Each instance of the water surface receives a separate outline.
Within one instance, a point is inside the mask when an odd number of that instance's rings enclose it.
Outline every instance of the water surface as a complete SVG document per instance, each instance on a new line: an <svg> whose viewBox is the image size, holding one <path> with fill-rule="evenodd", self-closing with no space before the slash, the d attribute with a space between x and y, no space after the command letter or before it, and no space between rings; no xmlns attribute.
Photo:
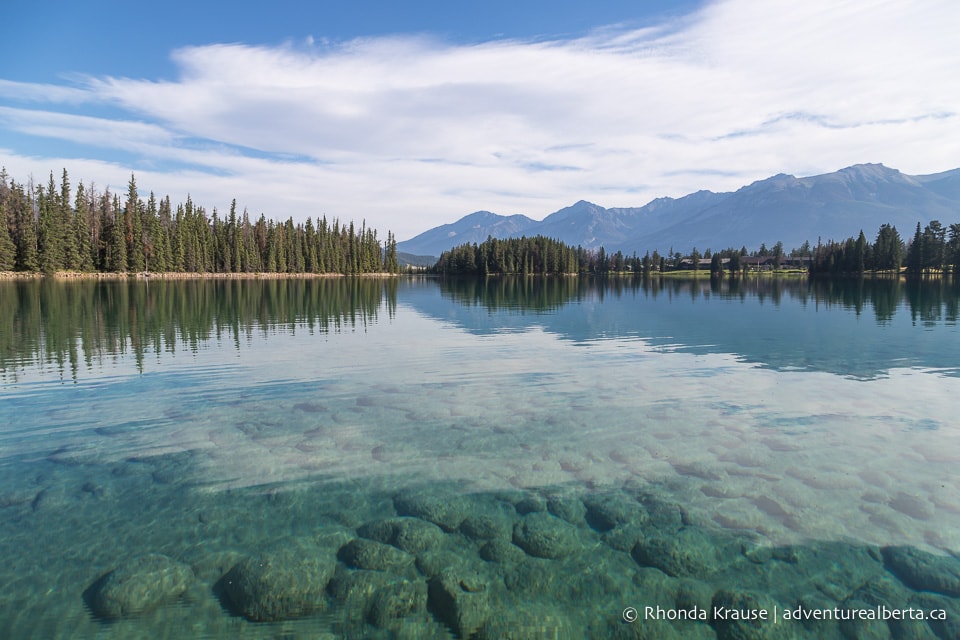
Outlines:
<svg viewBox="0 0 960 640"><path fill-rule="evenodd" d="M388 279L144 282L4 282L0 284L0 544L0 637L92 637L406 637L492 636L521 618L541 621L522 637L637 637L643 627L662 637L723 637L730 629L715 621L626 624L619 618L624 607L710 605L729 592L754 594L780 606L874 606L878 592L890 606L954 607L957 598L910 579L879 548L900 545L940 559L960 549L960 469L958 291L951 283L883 280L809 281L796 279L605 281L569 278L468 280ZM369 602L359 615L334 587L361 572L342 545L370 530L369 523L400 515L439 524L445 530L434 551L448 553L442 569L481 574L488 595L477 630L448 617L433 590L428 605L388 623ZM274 622L252 622L222 588L230 568L264 550L305 538L340 553L323 612ZM138 614L108 620L90 604L97 579L145 554L163 554L190 567L194 580L177 600ZM532 554L517 531L538 514L571 527L580 547L551 560ZM410 510L403 496L412 489L463 506L461 524ZM417 564L389 574L416 586L429 582L437 558L413 552ZM854 623L790 624L796 637L842 637ZM710 550L656 548L659 539L685 539L688 533ZM949 638L959 627L924 621L917 628ZM700 558L676 566L649 558L649 546L665 557ZM507 554L492 561L485 545L502 538ZM573 587L570 575L592 575L590 585ZM480 536L476 520L502 523ZM896 627L870 622L877 638ZM952 575L949 562L929 571Z"/></svg>

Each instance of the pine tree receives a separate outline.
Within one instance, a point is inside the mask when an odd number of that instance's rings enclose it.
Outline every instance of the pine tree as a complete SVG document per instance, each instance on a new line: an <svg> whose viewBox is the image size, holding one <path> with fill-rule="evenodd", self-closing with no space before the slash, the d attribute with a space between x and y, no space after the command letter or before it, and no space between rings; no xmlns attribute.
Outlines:
<svg viewBox="0 0 960 640"><path fill-rule="evenodd" d="M231 263L232 253L227 246L227 225L220 220L217 209L214 207L211 220L213 240L213 255L214 271L228 273L232 271Z"/></svg>
<svg viewBox="0 0 960 640"><path fill-rule="evenodd" d="M62 252L62 267L71 270L80 270L82 261L78 241L76 234L75 219L76 213L72 205L69 180L67 171L64 167L62 174L59 202L60 207L58 225L61 236Z"/></svg>
<svg viewBox="0 0 960 640"><path fill-rule="evenodd" d="M267 251L266 270L271 273L286 272L286 260L283 254L282 227L277 225L270 221L267 226L267 240L268 244Z"/></svg>
<svg viewBox="0 0 960 640"><path fill-rule="evenodd" d="M394 234L388 231L388 235L384 255L384 272L389 273L399 273L400 269L397 251L397 243ZM486 259L484 262L485 269L489 269Z"/></svg>
<svg viewBox="0 0 960 640"><path fill-rule="evenodd" d="M942 269L944 263L946 243L946 230L938 220L932 220L925 228L921 237L923 262L923 268L938 271Z"/></svg>
<svg viewBox="0 0 960 640"><path fill-rule="evenodd" d="M171 245L171 254L170 269L175 272L183 272L187 270L186 263L186 258L185 219L184 207L181 203L178 207L172 222Z"/></svg>
<svg viewBox="0 0 960 640"><path fill-rule="evenodd" d="M96 254L95 267L100 272L110 271L113 260L112 256L113 240L113 229L114 223L112 213L112 196L108 188L99 198L96 215L97 222L96 247Z"/></svg>
<svg viewBox="0 0 960 640"><path fill-rule="evenodd" d="M108 271L120 273L128 271L128 256L127 251L128 245L126 236L124 232L124 215L120 205L119 197L115 194L113 198L112 217L112 223L110 233L110 239L109 258L107 266Z"/></svg>
<svg viewBox="0 0 960 640"><path fill-rule="evenodd" d="M231 201L229 222L228 220L229 243L231 254L231 262L233 271L238 273L247 270L244 264L245 252L243 237L243 230L238 223L236 212L236 198Z"/></svg>
<svg viewBox="0 0 960 640"><path fill-rule="evenodd" d="M159 215L158 205L155 195L152 191L148 199L143 217L144 239L143 247L144 251L144 271L166 272L166 263L164 236Z"/></svg>
<svg viewBox="0 0 960 640"><path fill-rule="evenodd" d="M313 273L320 273L317 236L311 219L309 217L304 225L303 238L303 244L304 266L306 272Z"/></svg>
<svg viewBox="0 0 960 640"><path fill-rule="evenodd" d="M40 268L47 273L53 273L63 268L63 250L62 233L60 221L60 206L54 179L51 171L47 190L40 186L36 187L36 201L39 208L38 245Z"/></svg>
<svg viewBox="0 0 960 640"><path fill-rule="evenodd" d="M903 243L895 227L885 224L880 227L875 243L873 267L878 270L886 270L899 271L903 260Z"/></svg>
<svg viewBox="0 0 960 640"><path fill-rule="evenodd" d="M285 244L285 253L287 264L285 271L292 273L301 273L303 270L303 260L302 245L298 238L300 232L290 217L284 225L284 233L283 237Z"/></svg>
<svg viewBox="0 0 960 640"><path fill-rule="evenodd" d="M10 225L8 213L8 208L6 199L0 194L0 271L10 271L14 270L16 263L16 247L10 234ZM5 189L5 175L0 175L0 179L4 182L0 189Z"/></svg>
<svg viewBox="0 0 960 640"><path fill-rule="evenodd" d="M243 260L245 272L259 272L263 271L262 261L261 256L257 248L256 233L256 228L251 225L248 212L245 208L243 215L243 220L242 224L243 230L243 245L245 252Z"/></svg>
<svg viewBox="0 0 960 640"><path fill-rule="evenodd" d="M128 186L128 191L123 213L123 221L129 269L136 272L142 272L145 268L145 258L142 216L143 205L139 198L135 177L132 173Z"/></svg>
<svg viewBox="0 0 960 640"><path fill-rule="evenodd" d="M254 228L254 242L258 258L257 262L259 265L258 271L268 272L271 271L268 261L269 253L269 225L266 220L265 215L261 214Z"/></svg>
<svg viewBox="0 0 960 640"><path fill-rule="evenodd" d="M4 166L0 170L0 270L11 271L16 268L17 248L14 239L16 231L16 223L13 213L12 192L7 183L9 177Z"/></svg>
<svg viewBox="0 0 960 640"><path fill-rule="evenodd" d="M90 205L82 182L78 185L75 200L72 230L76 262L69 264L69 268L81 271L94 271L92 247L89 222L90 218Z"/></svg>
<svg viewBox="0 0 960 640"><path fill-rule="evenodd" d="M214 271L213 256L213 241L212 228L203 207L196 207L195 232L197 236L198 244L199 266L198 271L204 273Z"/></svg>
<svg viewBox="0 0 960 640"><path fill-rule="evenodd" d="M924 267L923 244L920 222L918 220L915 234L907 250L907 269L909 273L917 275L921 273Z"/></svg>
<svg viewBox="0 0 960 640"><path fill-rule="evenodd" d="M169 195L160 201L158 213L158 223L159 229L156 246L157 256L156 260L157 266L157 270L168 271L175 271L173 252L173 246L172 229L173 223L171 203Z"/></svg>
<svg viewBox="0 0 960 640"><path fill-rule="evenodd" d="M852 270L861 275L864 273L867 261L867 245L864 233L861 230L855 243L854 252L853 268Z"/></svg>

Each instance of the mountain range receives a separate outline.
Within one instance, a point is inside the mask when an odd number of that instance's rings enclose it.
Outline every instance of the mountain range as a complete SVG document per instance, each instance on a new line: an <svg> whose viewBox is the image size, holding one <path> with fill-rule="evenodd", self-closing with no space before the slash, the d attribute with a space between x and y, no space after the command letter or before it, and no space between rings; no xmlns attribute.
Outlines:
<svg viewBox="0 0 960 640"><path fill-rule="evenodd" d="M911 237L918 222L923 226L935 219L947 224L960 221L960 168L936 174L911 176L880 164L859 164L828 174L799 178L782 173L729 192L698 191L679 198L658 198L640 207L606 208L583 200L549 215L540 222L523 215L502 216L485 210L472 213L451 224L442 225L397 244L398 252L420 256L438 256L444 251L466 243L481 243L489 237L502 238L543 235L573 246L642 255L649 250L689 252L694 248L715 250L745 246L750 250L781 241L788 251L805 243L856 237L861 230L872 240L883 223L895 226L905 240Z"/></svg>

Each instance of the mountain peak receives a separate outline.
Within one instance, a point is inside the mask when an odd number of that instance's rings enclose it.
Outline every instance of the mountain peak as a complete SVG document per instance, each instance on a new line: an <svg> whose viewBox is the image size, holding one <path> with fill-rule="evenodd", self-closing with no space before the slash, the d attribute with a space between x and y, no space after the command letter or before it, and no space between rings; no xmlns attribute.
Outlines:
<svg viewBox="0 0 960 640"><path fill-rule="evenodd" d="M484 242L488 237L507 238L519 234L531 226L537 224L534 220L522 215L503 216L489 211L482 210L466 215L455 222L433 228L411 239L398 243L398 249L403 252L423 256L439 256L442 252L459 245Z"/></svg>
<svg viewBox="0 0 960 640"><path fill-rule="evenodd" d="M839 170L835 173L842 175L852 176L860 178L882 178L887 179L893 177L898 177L904 175L898 170L889 168L881 163L865 163L850 166Z"/></svg>
<svg viewBox="0 0 960 640"><path fill-rule="evenodd" d="M543 235L574 246L595 249L602 246L610 253L620 250L626 253L663 250L671 246L677 251L686 252L693 247L719 249L729 246L756 248L782 241L787 250L800 246L806 241L815 242L817 238L841 240L863 231L871 234L883 224L890 224L900 229L912 229L918 221L926 225L931 219L954 221L960 206L960 169L924 176L911 176L878 163L856 164L831 173L800 178L783 172L728 193L696 192L677 198L658 198L641 207L606 208L582 199L545 217L540 223L521 215L505 217L486 211L475 212L454 223L435 228L397 246L402 252L437 256L455 246L487 240L488 235L497 238Z"/></svg>

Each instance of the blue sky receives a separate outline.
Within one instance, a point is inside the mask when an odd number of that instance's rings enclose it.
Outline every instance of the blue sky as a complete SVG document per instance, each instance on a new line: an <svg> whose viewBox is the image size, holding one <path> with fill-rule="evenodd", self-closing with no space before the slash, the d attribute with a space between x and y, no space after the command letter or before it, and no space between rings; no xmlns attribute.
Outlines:
<svg viewBox="0 0 960 640"><path fill-rule="evenodd" d="M123 190L132 171L141 189L225 210L233 197L253 214L298 219L321 215L360 220L402 239L480 209L539 218L583 198L605 206L639 206L658 196L680 196L698 189L729 190L779 172L810 175L861 162L880 162L914 175L960 167L960 50L954 43L960 7L954 0L720 0L705 2L448 2L168 2L161 6L110 0L86 2L47 2L40 11L23 2L4 9L4 38L0 40L0 161L17 181L67 169L72 181Z"/></svg>
<svg viewBox="0 0 960 640"><path fill-rule="evenodd" d="M698 6L693 0L588 2L563 0L494 0L476 1L422 0L411 2L372 0L304 2L300 0L214 2L174 0L150 7L127 0L94 0L79 2L60 1L44 3L42 16L30 3L17 3L4 10L5 20L18 28L6 30L1 45L5 60L18 60L2 73L6 79L51 83L69 72L159 78L174 76L177 68L170 61L170 51L183 46L233 42L267 46L310 38L343 42L354 38L409 34L430 34L451 42L474 43L505 38L535 39L582 36L595 28L611 25L642 26L683 14Z"/></svg>

